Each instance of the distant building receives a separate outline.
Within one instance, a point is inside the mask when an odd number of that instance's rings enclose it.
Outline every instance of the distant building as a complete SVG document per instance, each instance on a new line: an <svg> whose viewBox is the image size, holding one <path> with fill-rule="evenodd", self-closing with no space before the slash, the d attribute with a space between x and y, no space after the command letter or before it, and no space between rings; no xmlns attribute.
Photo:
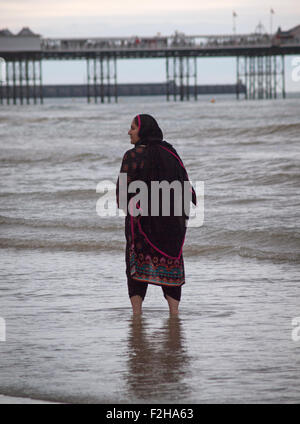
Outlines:
<svg viewBox="0 0 300 424"><path fill-rule="evenodd" d="M0 30L0 37L3 36L13 36L13 34L10 30L6 29L2 29L4 30Z"/></svg>
<svg viewBox="0 0 300 424"><path fill-rule="evenodd" d="M300 25L297 26L287 31L282 31L280 27L278 29L276 35L276 37L282 40L290 40L295 39L300 40Z"/></svg>
<svg viewBox="0 0 300 424"><path fill-rule="evenodd" d="M6 29L0 30L0 51L5 52L24 52L28 51L32 52L41 50L41 39L40 35L32 32L28 27L24 27L18 34L14 35L10 30Z"/></svg>

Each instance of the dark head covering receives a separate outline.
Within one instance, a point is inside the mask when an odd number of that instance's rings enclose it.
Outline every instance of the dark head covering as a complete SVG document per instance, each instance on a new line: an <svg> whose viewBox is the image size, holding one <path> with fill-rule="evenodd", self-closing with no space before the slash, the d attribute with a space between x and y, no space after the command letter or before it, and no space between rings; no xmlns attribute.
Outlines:
<svg viewBox="0 0 300 424"><path fill-rule="evenodd" d="M139 129L139 133L138 134L140 139L135 145L136 148L140 145L147 145L146 160L146 164L143 171L145 181L154 181L159 180L159 172L162 167L161 156L162 152L160 146L166 147L173 150L172 145L163 140L163 133L157 122L153 116L146 114L140 114L135 117L134 120Z"/></svg>
<svg viewBox="0 0 300 424"><path fill-rule="evenodd" d="M140 114L142 115L137 115L134 119L134 120L136 124L139 128L139 136L140 140L137 144L145 144L145 145L161 141L163 140L163 135L162 131L158 125L157 121L150 115L146 114Z"/></svg>

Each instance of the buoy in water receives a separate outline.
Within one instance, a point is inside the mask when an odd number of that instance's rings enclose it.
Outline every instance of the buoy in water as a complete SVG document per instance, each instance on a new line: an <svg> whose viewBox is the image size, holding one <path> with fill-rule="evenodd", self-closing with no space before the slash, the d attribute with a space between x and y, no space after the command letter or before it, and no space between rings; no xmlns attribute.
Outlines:
<svg viewBox="0 0 300 424"><path fill-rule="evenodd" d="M211 103L215 103L215 99L214 98L210 100Z"/></svg>

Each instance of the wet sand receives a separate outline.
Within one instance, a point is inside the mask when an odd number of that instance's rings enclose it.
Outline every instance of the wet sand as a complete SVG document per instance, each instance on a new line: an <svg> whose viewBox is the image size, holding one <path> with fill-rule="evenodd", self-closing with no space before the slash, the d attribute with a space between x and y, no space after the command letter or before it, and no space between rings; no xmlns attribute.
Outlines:
<svg viewBox="0 0 300 424"><path fill-rule="evenodd" d="M55 404L58 402L53 402L41 400L33 399L30 398L16 397L1 395L0 396L0 404Z"/></svg>

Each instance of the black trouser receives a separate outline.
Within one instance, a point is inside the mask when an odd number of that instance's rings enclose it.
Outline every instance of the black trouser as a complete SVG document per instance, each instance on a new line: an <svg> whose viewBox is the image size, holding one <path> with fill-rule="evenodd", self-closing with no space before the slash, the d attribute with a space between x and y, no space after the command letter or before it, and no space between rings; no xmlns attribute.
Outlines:
<svg viewBox="0 0 300 424"><path fill-rule="evenodd" d="M128 289L129 298L130 297L137 295L139 295L144 300L147 291L148 283L143 282L132 279L131 277L127 275ZM161 287L164 294L165 299L167 295L178 301L180 301L181 297L181 286L170 287L168 286L162 285Z"/></svg>

